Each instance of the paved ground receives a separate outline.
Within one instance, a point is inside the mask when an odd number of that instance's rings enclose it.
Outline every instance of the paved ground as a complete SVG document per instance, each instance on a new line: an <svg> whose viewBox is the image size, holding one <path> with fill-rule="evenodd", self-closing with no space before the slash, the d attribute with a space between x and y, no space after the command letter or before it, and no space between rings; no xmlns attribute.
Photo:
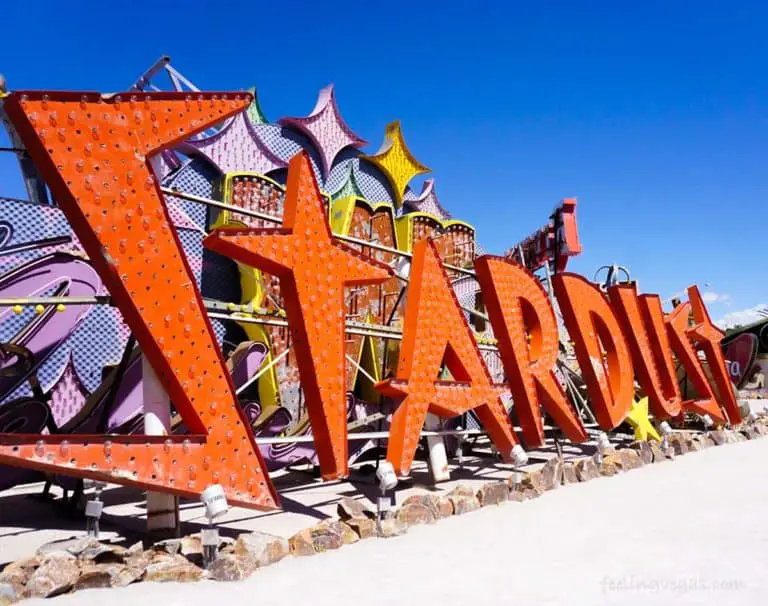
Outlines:
<svg viewBox="0 0 768 606"><path fill-rule="evenodd" d="M228 604L277 603L345 604L358 601L367 605L424 603L453 604L662 604L761 604L768 592L768 527L766 523L768 438L695 452L670 463L650 466L618 476L560 488L528 503L510 503L442 521L435 526L414 528L405 536L388 540L368 540L335 552L302 559L289 558L275 566L259 571L245 582L224 585L207 582L192 585L140 584L121 590L94 590L57 598L57 605L83 604L109 600L111 606L133 606L142 599L170 606L219 602Z"/></svg>
<svg viewBox="0 0 768 606"><path fill-rule="evenodd" d="M221 532L233 536L244 531L261 531L288 537L326 517L336 515L336 505L342 496L362 499L374 508L378 492L373 474L363 474L355 469L349 482L323 482L313 477L309 468L306 473L295 471L272 476L281 499L283 511L262 513L242 508L232 508L220 522ZM60 500L61 490L53 488L54 500L45 502L35 497L42 492L42 484L32 484L0 492L0 565L31 554L42 543L82 534L85 524L82 514L68 515ZM411 481L398 489L398 502L415 493L430 490L447 491L460 483L476 487L490 480L510 476L511 467L487 457L468 457L464 469L457 469L456 460L451 460L451 481L431 485L425 463L416 461ZM146 512L144 495L136 489L112 486L102 494L105 504L103 524L104 537L112 539L128 536L127 542L144 537ZM205 522L203 507L196 501L181 501L182 534L196 533ZM530 464L524 469L534 469L556 454L554 446L530 452ZM594 445L587 444L582 446L565 445L564 455L566 459L594 452Z"/></svg>

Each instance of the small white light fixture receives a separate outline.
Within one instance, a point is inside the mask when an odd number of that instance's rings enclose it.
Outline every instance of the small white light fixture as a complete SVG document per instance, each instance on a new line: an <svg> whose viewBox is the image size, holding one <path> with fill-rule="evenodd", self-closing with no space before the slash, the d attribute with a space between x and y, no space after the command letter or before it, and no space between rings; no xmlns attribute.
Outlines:
<svg viewBox="0 0 768 606"><path fill-rule="evenodd" d="M514 467L520 467L526 465L528 461L528 456L526 452L521 445L517 444L512 448L511 453L511 457Z"/></svg>
<svg viewBox="0 0 768 606"><path fill-rule="evenodd" d="M606 432L600 432L597 437L597 443L598 451L596 455L596 461L599 465L603 460L604 451L610 448L610 442L608 436Z"/></svg>
<svg viewBox="0 0 768 606"><path fill-rule="evenodd" d="M510 453L510 457L512 460L513 469L512 474L512 480L513 490L516 490L517 486L519 483L519 475L518 468L527 465L529 458L527 453L520 444L516 444L512 449Z"/></svg>
<svg viewBox="0 0 768 606"><path fill-rule="evenodd" d="M610 446L610 442L608 436L606 432L599 432L597 439L598 446L601 452L607 450Z"/></svg>
<svg viewBox="0 0 768 606"><path fill-rule="evenodd" d="M205 507L207 517L209 526L201 531L201 541L203 549L203 566L207 569L212 562L216 559L218 554L219 536L218 530L214 524L216 519L227 513L229 507L223 487L217 484L207 486L200 498Z"/></svg>
<svg viewBox="0 0 768 606"><path fill-rule="evenodd" d="M388 497L387 492L395 489L398 483L397 475L391 462L384 460L378 466L376 473L379 483L380 494L377 500L377 531L380 537L382 533L381 523L384 511L389 511L391 504L391 499Z"/></svg>
<svg viewBox="0 0 768 606"><path fill-rule="evenodd" d="M379 486L381 491L383 492L394 489L397 485L398 481L394 468L391 462L384 460L379 466L376 472L377 479L379 480Z"/></svg>
<svg viewBox="0 0 768 606"><path fill-rule="evenodd" d="M458 444L457 449L458 466L460 470L463 470L464 460L464 445L466 438L464 434L458 433L456 436ZM463 428L461 426L457 427L457 432L462 432Z"/></svg>
<svg viewBox="0 0 768 606"><path fill-rule="evenodd" d="M85 512L86 518L86 528L88 536L98 539L99 535L99 523L103 510L103 503L100 498L102 490L107 485L103 482L95 481L92 484L94 491L94 498L86 502Z"/></svg>
<svg viewBox="0 0 768 606"><path fill-rule="evenodd" d="M714 424L713 420L709 414L704 414L701 418L704 425L706 429L710 429Z"/></svg>
<svg viewBox="0 0 768 606"><path fill-rule="evenodd" d="M669 436L673 433L673 429L667 421L662 421L659 426L662 438L661 443L661 448L666 455L669 448Z"/></svg>
<svg viewBox="0 0 768 606"><path fill-rule="evenodd" d="M200 498L206 509L206 516L211 524L217 518L225 514L229 508L223 487L218 484L214 484L207 487L202 493Z"/></svg>

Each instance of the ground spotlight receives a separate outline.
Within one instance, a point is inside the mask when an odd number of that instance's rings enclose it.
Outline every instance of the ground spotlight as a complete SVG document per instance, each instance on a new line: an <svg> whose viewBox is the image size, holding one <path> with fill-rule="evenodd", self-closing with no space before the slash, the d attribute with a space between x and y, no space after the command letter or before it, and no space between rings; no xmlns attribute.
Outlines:
<svg viewBox="0 0 768 606"><path fill-rule="evenodd" d="M528 455L521 445L517 444L511 449L510 456L512 460L513 469L512 474L513 491L519 483L518 479L519 473L518 468L527 464L529 459Z"/></svg>
<svg viewBox="0 0 768 606"><path fill-rule="evenodd" d="M671 425L666 421L660 422L659 429L662 436L661 447L665 454L669 446L669 437L673 431Z"/></svg>
<svg viewBox="0 0 768 606"><path fill-rule="evenodd" d="M106 485L104 482L94 481L91 485L94 489L94 498L86 502L85 512L86 518L86 528L88 536L98 539L99 535L99 523L102 513L104 504L101 500L101 492Z"/></svg>
<svg viewBox="0 0 768 606"><path fill-rule="evenodd" d="M392 463L384 459L380 464L376 472L376 476L379 481L380 494L377 500L377 531L380 536L382 532L381 524L384 511L388 511L392 504L392 497L386 493L394 490L399 482Z"/></svg>
<svg viewBox="0 0 768 606"><path fill-rule="evenodd" d="M602 464L604 453L610 446L610 442L608 436L606 432L600 432L597 437L597 447L598 445L597 462Z"/></svg>
<svg viewBox="0 0 768 606"><path fill-rule="evenodd" d="M214 484L207 487L201 495L201 502L204 504L208 521L208 528L201 530L201 540L203 548L203 564L206 569L216 558L218 553L219 537L218 529L215 525L215 520L225 514L229 508L225 493L223 487L218 484Z"/></svg>

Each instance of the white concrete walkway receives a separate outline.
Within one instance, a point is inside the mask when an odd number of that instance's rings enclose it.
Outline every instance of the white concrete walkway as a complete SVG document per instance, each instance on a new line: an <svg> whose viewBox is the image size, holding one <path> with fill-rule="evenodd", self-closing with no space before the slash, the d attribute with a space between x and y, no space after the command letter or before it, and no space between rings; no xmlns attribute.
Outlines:
<svg viewBox="0 0 768 606"><path fill-rule="evenodd" d="M108 603L112 606L219 604L357 604L364 605L449 604L597 605L762 604L768 595L768 446L767 438L751 442L724 446L686 455L671 463L650 466L618 476L560 488L534 501L502 505L412 530L406 536L389 540L367 540L334 552L301 559L288 558L276 566L258 571L245 582L230 584L137 584L121 590L93 590L56 598L55 605Z"/></svg>

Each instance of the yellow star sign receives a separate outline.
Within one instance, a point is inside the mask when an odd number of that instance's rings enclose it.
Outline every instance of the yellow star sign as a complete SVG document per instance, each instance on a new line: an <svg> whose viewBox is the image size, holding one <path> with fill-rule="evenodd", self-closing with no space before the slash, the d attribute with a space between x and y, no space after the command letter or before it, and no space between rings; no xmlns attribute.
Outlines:
<svg viewBox="0 0 768 606"><path fill-rule="evenodd" d="M396 207L400 205L406 188L411 179L417 175L431 172L428 168L416 160L407 147L402 136L399 120L387 124L385 131L385 138L379 150L373 155L362 156L377 166L384 172L394 191Z"/></svg>
<svg viewBox="0 0 768 606"><path fill-rule="evenodd" d="M629 413L625 420L634 428L635 439L639 441L646 441L650 438L661 442L661 437L651 423L648 417L648 398L644 397L639 401L634 401Z"/></svg>

